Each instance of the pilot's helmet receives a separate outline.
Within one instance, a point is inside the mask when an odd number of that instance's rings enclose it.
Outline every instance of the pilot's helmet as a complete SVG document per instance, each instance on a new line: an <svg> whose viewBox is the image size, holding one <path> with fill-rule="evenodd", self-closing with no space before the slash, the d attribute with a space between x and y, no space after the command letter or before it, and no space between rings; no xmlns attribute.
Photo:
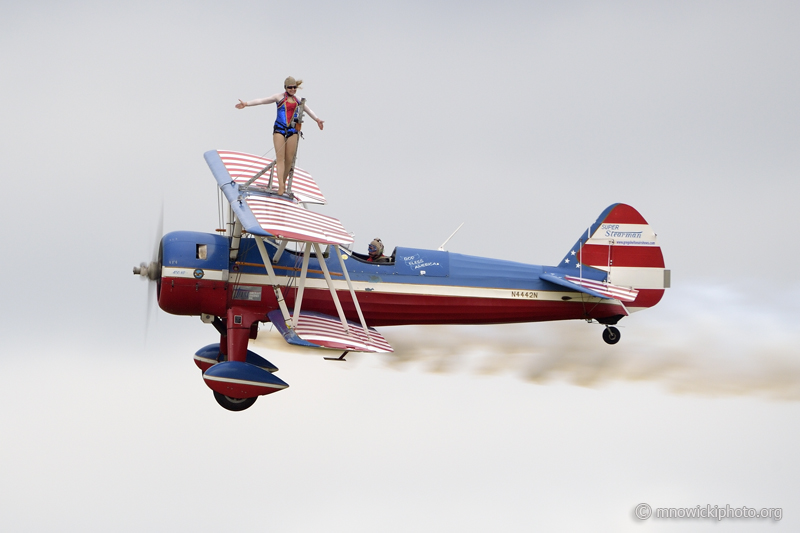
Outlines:
<svg viewBox="0 0 800 533"><path fill-rule="evenodd" d="M369 255L382 255L384 248L382 241L378 238L376 238L368 245Z"/></svg>

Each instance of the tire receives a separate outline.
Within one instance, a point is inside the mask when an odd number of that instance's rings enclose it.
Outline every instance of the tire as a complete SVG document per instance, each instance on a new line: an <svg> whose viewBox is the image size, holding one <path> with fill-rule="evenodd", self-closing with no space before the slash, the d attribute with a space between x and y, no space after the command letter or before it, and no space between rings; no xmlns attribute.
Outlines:
<svg viewBox="0 0 800 533"><path fill-rule="evenodd" d="M602 334L603 340L608 344L613 345L620 341L621 335L618 329L614 327L607 327Z"/></svg>
<svg viewBox="0 0 800 533"><path fill-rule="evenodd" d="M242 411L247 409L255 403L257 397L254 397L242 399L229 397L214 391L213 393L216 400L222 407L230 411Z"/></svg>

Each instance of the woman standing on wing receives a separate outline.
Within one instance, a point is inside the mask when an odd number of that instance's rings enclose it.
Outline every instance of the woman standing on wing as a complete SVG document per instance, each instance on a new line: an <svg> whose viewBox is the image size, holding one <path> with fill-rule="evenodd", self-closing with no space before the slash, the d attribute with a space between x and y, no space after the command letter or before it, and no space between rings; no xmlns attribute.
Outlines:
<svg viewBox="0 0 800 533"><path fill-rule="evenodd" d="M276 94L267 98L245 102L241 100L234 106L238 109L256 105L277 103L277 116L273 131L273 138L279 188L278 194L284 195L286 186L286 179L293 164L297 149L300 124L291 127L292 119L297 111L300 102L295 95L303 80L296 80L290 76L284 82L285 92ZM304 109L306 114L316 121L320 130L322 130L324 122L317 117L310 108L306 105Z"/></svg>

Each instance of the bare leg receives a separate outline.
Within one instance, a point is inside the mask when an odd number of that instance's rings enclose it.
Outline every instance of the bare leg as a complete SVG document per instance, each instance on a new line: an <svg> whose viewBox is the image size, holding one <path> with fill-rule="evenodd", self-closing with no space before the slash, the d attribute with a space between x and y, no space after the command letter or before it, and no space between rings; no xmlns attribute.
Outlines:
<svg viewBox="0 0 800 533"><path fill-rule="evenodd" d="M283 168L283 180L282 182L285 189L287 178L294 162L295 156L297 151L299 135L295 134L285 140L285 156Z"/></svg>
<svg viewBox="0 0 800 533"><path fill-rule="evenodd" d="M274 132L273 137L273 141L275 150L276 172L278 187L278 193L282 195L285 191L285 173L288 173L288 169L285 169L285 164L286 140L283 135Z"/></svg>

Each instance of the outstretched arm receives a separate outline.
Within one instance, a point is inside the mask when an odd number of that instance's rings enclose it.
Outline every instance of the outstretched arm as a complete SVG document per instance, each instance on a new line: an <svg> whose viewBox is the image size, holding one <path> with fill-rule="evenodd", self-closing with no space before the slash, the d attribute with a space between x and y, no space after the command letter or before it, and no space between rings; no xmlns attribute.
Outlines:
<svg viewBox="0 0 800 533"><path fill-rule="evenodd" d="M238 104L234 105L238 109L242 109L246 107L265 104L275 103L279 101L282 97L284 93L279 93L269 97L245 102L240 99Z"/></svg>
<svg viewBox="0 0 800 533"><path fill-rule="evenodd" d="M323 130L324 121L318 118L310 108L306 105L305 107L305 111L312 119L316 121L320 130Z"/></svg>

